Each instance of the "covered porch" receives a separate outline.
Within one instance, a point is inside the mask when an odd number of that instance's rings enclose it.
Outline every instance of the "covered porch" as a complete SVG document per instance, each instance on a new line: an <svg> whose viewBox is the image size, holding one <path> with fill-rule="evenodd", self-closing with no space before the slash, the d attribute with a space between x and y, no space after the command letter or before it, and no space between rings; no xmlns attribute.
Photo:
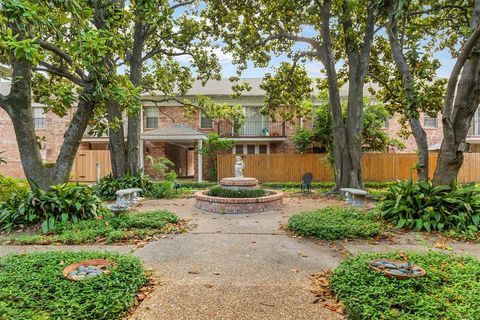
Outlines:
<svg viewBox="0 0 480 320"><path fill-rule="evenodd" d="M155 174L146 158L149 155L154 158L163 157L167 158L175 164L174 168L179 178L195 178L199 182L203 181L203 168L204 166L202 154L196 152L197 148L201 148L203 141L208 138L205 134L197 131L191 127L181 124L177 124L170 126L147 131L141 133L141 140L140 147L142 151L140 154L141 158L140 161L146 173L154 177Z"/></svg>

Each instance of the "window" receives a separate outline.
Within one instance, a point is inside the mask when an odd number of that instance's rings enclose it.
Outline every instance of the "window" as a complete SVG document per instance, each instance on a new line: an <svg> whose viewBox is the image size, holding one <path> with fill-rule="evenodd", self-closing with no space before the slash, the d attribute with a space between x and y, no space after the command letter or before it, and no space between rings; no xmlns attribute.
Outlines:
<svg viewBox="0 0 480 320"><path fill-rule="evenodd" d="M425 115L424 118L424 127L427 128L437 128L437 117L431 117L427 115Z"/></svg>
<svg viewBox="0 0 480 320"><path fill-rule="evenodd" d="M201 112L200 127L205 129L208 128L213 128L213 123L212 119L208 118L207 116L202 113Z"/></svg>
<svg viewBox="0 0 480 320"><path fill-rule="evenodd" d="M156 107L148 107L145 109L146 117L146 128L158 128L158 111Z"/></svg>
<svg viewBox="0 0 480 320"><path fill-rule="evenodd" d="M247 145L247 154L253 154L257 153L255 151L255 145Z"/></svg>
<svg viewBox="0 0 480 320"><path fill-rule="evenodd" d="M236 145L235 148L235 154L243 154L243 147L245 146L241 145Z"/></svg>
<svg viewBox="0 0 480 320"><path fill-rule="evenodd" d="M268 149L267 146L268 145L259 145L259 154L266 154Z"/></svg>
<svg viewBox="0 0 480 320"><path fill-rule="evenodd" d="M38 130L45 129L45 113L42 107L34 107L32 111L33 115L33 119L34 129Z"/></svg>
<svg viewBox="0 0 480 320"><path fill-rule="evenodd" d="M270 153L269 146L268 144L238 144L232 149L233 154L240 154L238 155L245 154L266 154Z"/></svg>

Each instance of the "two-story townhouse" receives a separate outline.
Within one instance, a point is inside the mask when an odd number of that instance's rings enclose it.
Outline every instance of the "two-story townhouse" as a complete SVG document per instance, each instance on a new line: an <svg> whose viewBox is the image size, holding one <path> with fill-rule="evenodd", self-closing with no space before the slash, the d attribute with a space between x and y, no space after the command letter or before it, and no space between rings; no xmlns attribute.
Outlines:
<svg viewBox="0 0 480 320"><path fill-rule="evenodd" d="M199 95L208 96L221 103L239 104L244 107L247 118L246 122L238 132L234 132L232 126L226 121L214 122L199 111L186 119L183 108L174 100L165 102L159 95L143 95L142 125L140 157L146 172L152 174L149 162L144 160L148 154L154 157L164 156L175 162L175 169L180 177L196 177L201 179L210 164L196 152L197 147L205 140L208 133L216 132L225 139L235 139L236 146L230 151L234 154L267 154L296 152L292 137L298 123L294 124L281 121L273 121L259 112L264 100L264 93L260 88L261 78L243 79L251 84L252 90L246 92L239 98L232 98L231 83L226 79L210 81L203 87L200 82L195 82L185 97L178 97L179 102L186 98L194 103ZM33 119L37 134L41 138L42 156L48 162L55 161L71 116L61 118L49 112L44 112L43 106L33 103ZM0 166L0 172L14 176L23 176L18 150L12 125L6 113L0 109L0 151L5 151L7 165ZM429 144L432 151L438 150L442 139L441 117L433 118L423 115L421 119L427 132ZM108 136L96 137L85 134L80 147L81 150L108 150ZM471 151L480 152L480 116L477 111L468 139L472 146ZM386 120L384 129L393 137L397 137L400 127L396 117ZM402 139L406 146L404 150L389 150L389 152L416 152L416 146L413 138ZM7 95L10 86L9 81L1 81L0 92ZM347 98L347 86L341 89L341 98ZM301 125L310 126L312 121L303 120ZM365 95L369 95L368 84L365 89ZM319 151L313 149L308 152Z"/></svg>

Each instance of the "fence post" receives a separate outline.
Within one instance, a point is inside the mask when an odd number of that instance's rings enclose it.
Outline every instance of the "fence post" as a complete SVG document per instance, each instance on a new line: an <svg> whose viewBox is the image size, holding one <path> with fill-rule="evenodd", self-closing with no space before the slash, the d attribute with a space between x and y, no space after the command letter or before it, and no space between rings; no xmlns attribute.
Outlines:
<svg viewBox="0 0 480 320"><path fill-rule="evenodd" d="M101 171L101 163L99 162L97 162L96 167L97 171L95 172L97 172L96 177L96 182L98 183L100 179Z"/></svg>

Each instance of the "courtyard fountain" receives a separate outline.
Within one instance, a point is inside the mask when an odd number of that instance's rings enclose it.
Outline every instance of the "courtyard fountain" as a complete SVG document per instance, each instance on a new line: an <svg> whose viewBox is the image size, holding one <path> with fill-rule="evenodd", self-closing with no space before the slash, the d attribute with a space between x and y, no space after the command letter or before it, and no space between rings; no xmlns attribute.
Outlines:
<svg viewBox="0 0 480 320"><path fill-rule="evenodd" d="M195 207L202 210L210 212L227 214L232 213L254 213L278 210L283 206L283 193L279 191L265 190L265 196L257 197L234 198L214 196L209 195L207 191L200 191L195 194ZM258 181L256 178L248 177L244 177L243 172L245 165L241 157L237 155L234 167L234 177L224 178L220 180L220 187L229 190L254 190L259 188Z"/></svg>

